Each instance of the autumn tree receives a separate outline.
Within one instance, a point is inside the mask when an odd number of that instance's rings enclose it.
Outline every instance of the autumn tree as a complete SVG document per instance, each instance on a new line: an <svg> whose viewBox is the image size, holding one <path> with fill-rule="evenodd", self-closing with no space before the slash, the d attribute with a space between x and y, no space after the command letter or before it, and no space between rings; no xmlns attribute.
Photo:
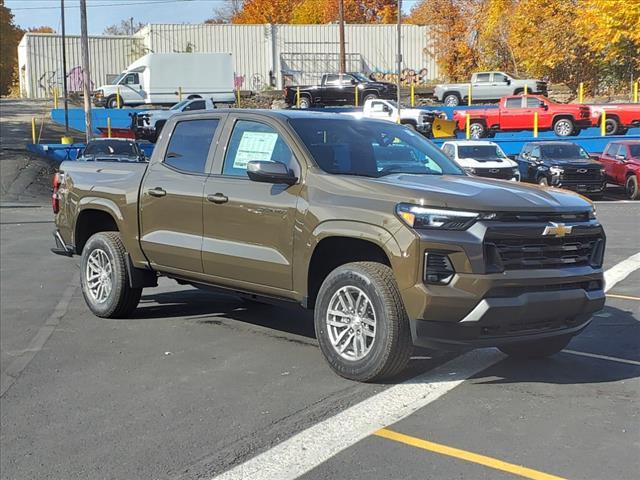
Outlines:
<svg viewBox="0 0 640 480"><path fill-rule="evenodd" d="M133 17L127 19L123 19L119 24L114 24L105 28L103 32L104 35L125 36L130 36L136 33L146 25L142 22L135 21Z"/></svg>
<svg viewBox="0 0 640 480"><path fill-rule="evenodd" d="M245 0L241 9L237 14L232 17L231 22L238 24L253 24L276 23L290 23L293 17L293 12L302 2L302 0Z"/></svg>
<svg viewBox="0 0 640 480"><path fill-rule="evenodd" d="M244 0L230 0L224 2L222 6L213 9L213 16L203 22L206 24L224 24L231 23L232 19L241 12L243 6Z"/></svg>
<svg viewBox="0 0 640 480"><path fill-rule="evenodd" d="M9 8L4 5L4 0L0 0L0 91L0 95L7 95L13 82L14 71L17 65L17 46L24 32L19 27L15 25L13 19L14 17Z"/></svg>
<svg viewBox="0 0 640 480"><path fill-rule="evenodd" d="M397 0L344 0L344 16L345 22L357 24L370 23L391 23L396 21L397 17ZM329 23L337 21L339 17L339 0L328 0L321 2L317 0L303 0L295 10L293 16L292 23L301 24L318 24Z"/></svg>

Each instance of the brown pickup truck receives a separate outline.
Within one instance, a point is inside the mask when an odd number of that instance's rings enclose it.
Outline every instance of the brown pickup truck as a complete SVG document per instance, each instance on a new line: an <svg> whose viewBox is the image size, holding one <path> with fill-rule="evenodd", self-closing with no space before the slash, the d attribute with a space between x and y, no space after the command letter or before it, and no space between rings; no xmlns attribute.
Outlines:
<svg viewBox="0 0 640 480"><path fill-rule="evenodd" d="M134 312L144 288L156 286L158 276L268 301L294 302L315 310L315 330L321 349L332 369L348 378L370 382L395 375L407 364L413 345L449 349L493 345L510 355L526 357L549 355L559 351L589 323L591 315L604 306L602 262L606 237L590 202L571 192L468 176L432 143L409 128L379 120L355 119L339 114L293 111L220 110L176 115L166 123L149 163L64 162L54 180L55 254L81 255L81 287L90 310L100 317L126 317Z"/></svg>

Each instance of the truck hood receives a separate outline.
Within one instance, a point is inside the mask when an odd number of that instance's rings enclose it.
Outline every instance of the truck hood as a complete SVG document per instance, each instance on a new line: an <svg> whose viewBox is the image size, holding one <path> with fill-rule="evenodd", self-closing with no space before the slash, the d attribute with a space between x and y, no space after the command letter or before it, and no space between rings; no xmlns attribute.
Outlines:
<svg viewBox="0 0 640 480"><path fill-rule="evenodd" d="M396 174L378 178L354 177L341 177L344 181L350 183L353 190L359 190L363 196L380 196L397 203L406 202L435 207L488 212L505 212L509 211L528 212L568 212L587 211L592 208L591 202L578 194L564 190L527 184L460 175L430 175Z"/></svg>
<svg viewBox="0 0 640 480"><path fill-rule="evenodd" d="M549 166L569 167L576 168L602 168L602 164L596 161L592 160L587 160L583 158L578 158L574 159L542 159L542 165Z"/></svg>

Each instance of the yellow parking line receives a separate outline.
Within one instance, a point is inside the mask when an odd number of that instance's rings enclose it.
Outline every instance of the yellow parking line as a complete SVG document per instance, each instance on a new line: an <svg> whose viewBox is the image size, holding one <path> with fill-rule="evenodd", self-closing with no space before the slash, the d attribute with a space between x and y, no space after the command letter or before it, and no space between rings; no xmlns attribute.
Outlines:
<svg viewBox="0 0 640 480"><path fill-rule="evenodd" d="M375 432L374 435L418 448L460 459L485 466L493 469L503 471L526 478L534 480L565 480L560 477L555 476L489 457L459 449L413 437L399 433L384 428Z"/></svg>
<svg viewBox="0 0 640 480"><path fill-rule="evenodd" d="M628 300L631 300L640 301L640 297L630 296L626 295L612 294L608 294L605 296L613 298Z"/></svg>

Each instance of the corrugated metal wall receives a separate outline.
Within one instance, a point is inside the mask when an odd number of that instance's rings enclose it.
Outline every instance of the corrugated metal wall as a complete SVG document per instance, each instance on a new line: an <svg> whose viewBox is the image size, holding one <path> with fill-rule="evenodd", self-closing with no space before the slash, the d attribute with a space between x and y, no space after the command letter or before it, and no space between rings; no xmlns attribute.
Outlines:
<svg viewBox="0 0 640 480"><path fill-rule="evenodd" d="M279 88L282 84L282 70L303 70L293 77L296 81L309 81L323 71L337 71L338 40L338 28L337 24L319 25L293 25L149 24L133 37L90 37L90 57L94 85L106 84L109 75L118 73L133 61L146 53L195 52L229 52L233 55L237 86L246 89L259 90L271 84ZM396 35L395 25L345 25L345 38L349 67L369 73L377 73L391 81L395 71ZM19 60L24 80L23 95L30 97L48 96L53 85L61 85L60 35L27 34L21 43ZM421 73L421 81L438 79L438 69L433 58L425 53L430 47L429 27L404 24L403 29L403 67ZM79 36L71 36L67 38L68 72L81 63ZM300 54L307 54L303 62Z"/></svg>
<svg viewBox="0 0 640 480"><path fill-rule="evenodd" d="M30 98L38 98L51 97L54 86L62 89L62 71L61 36L50 34L39 34L27 33L20 43L19 50L20 87L23 96ZM132 37L117 37L93 36L89 38L90 62L90 70L92 82L96 86L106 83L109 75L118 74L133 61L143 55L143 43L141 39ZM82 78L80 36L67 36L66 41L67 69L67 81L69 92L82 91Z"/></svg>

